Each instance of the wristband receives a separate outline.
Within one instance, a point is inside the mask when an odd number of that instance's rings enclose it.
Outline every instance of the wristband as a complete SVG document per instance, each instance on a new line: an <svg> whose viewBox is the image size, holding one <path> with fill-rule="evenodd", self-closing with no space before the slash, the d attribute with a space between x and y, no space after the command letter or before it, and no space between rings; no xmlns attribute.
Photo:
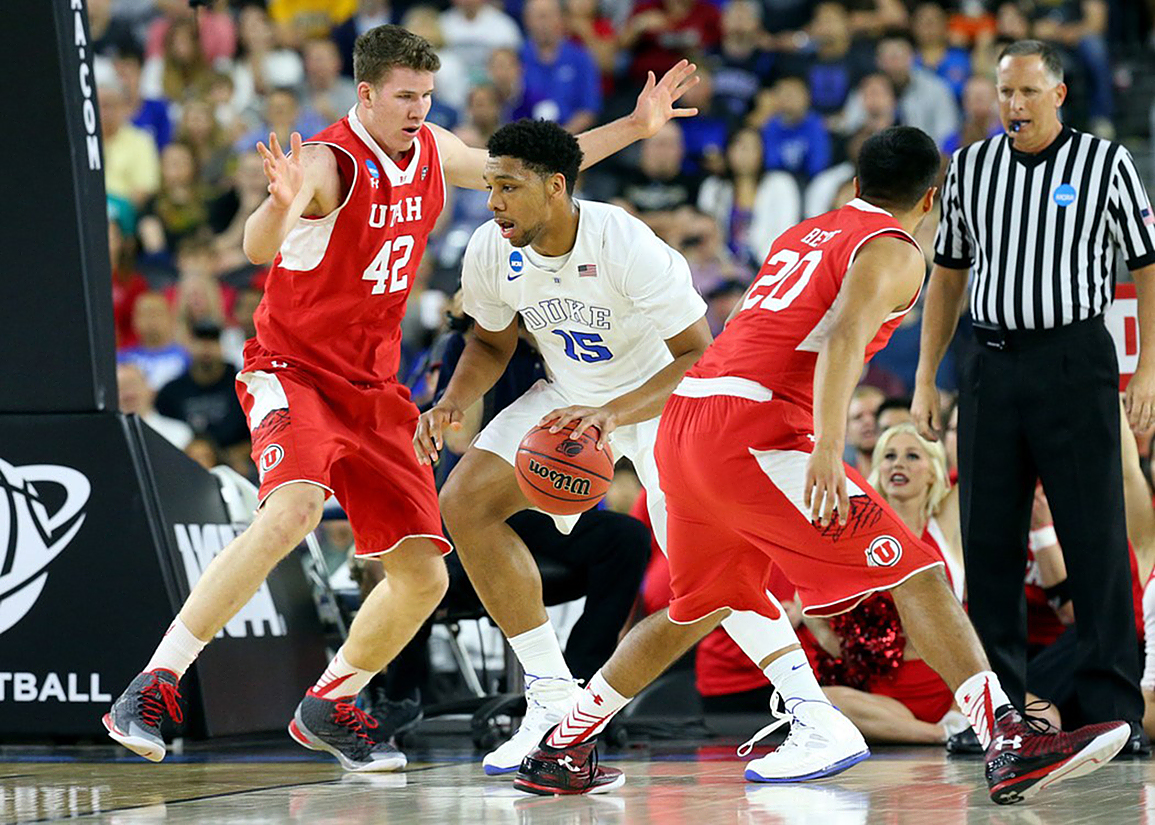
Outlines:
<svg viewBox="0 0 1155 825"><path fill-rule="evenodd" d="M1071 596L1069 591L1068 580L1065 579L1051 586L1043 589L1044 593L1050 606L1057 612L1062 606L1071 601Z"/></svg>
<svg viewBox="0 0 1155 825"><path fill-rule="evenodd" d="M1030 531L1028 537L1028 545L1031 550L1038 550L1053 545L1058 544L1058 537L1053 525L1046 525L1046 526Z"/></svg>

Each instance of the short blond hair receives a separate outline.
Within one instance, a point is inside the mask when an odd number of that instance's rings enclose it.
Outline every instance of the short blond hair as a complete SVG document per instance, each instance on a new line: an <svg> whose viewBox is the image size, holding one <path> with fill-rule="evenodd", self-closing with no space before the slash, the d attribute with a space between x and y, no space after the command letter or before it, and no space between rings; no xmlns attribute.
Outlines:
<svg viewBox="0 0 1155 825"><path fill-rule="evenodd" d="M928 490L927 499L924 505L924 514L928 519L936 515L950 488L945 451L941 443L928 441L920 435L915 425L909 422L896 425L883 432L877 440L872 456L872 470L867 482L886 500L887 497L880 484L881 478L881 460L891 440L900 434L908 434L914 437L928 458L932 472L932 482Z"/></svg>

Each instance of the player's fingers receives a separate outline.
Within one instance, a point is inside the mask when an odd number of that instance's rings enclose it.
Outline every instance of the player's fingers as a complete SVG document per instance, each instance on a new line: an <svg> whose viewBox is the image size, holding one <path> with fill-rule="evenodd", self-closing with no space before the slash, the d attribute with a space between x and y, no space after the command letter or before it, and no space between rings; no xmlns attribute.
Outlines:
<svg viewBox="0 0 1155 825"><path fill-rule="evenodd" d="M302 146L302 138L300 133L296 131L291 133L290 140L290 148L294 158L299 159Z"/></svg>
<svg viewBox="0 0 1155 825"><path fill-rule="evenodd" d="M565 408L560 408L552 411L543 416L539 421L539 426L544 426L565 412Z"/></svg>
<svg viewBox="0 0 1155 825"><path fill-rule="evenodd" d="M651 91L656 86L656 80L653 71L649 71L647 74L647 80L642 93L644 94Z"/></svg>
<svg viewBox="0 0 1155 825"><path fill-rule="evenodd" d="M259 141L256 145L256 150L261 157L267 161L272 159L272 155L268 148L263 141Z"/></svg>
<svg viewBox="0 0 1155 825"><path fill-rule="evenodd" d="M679 84L675 89L674 98L675 100L681 97L687 91L697 85L701 80L700 76L694 75Z"/></svg>
<svg viewBox="0 0 1155 825"><path fill-rule="evenodd" d="M276 159L279 160L284 158L284 154L276 134L274 132L270 132L269 137L269 143L270 149Z"/></svg>
<svg viewBox="0 0 1155 825"><path fill-rule="evenodd" d="M845 526L847 522L849 510L849 505L846 480L844 478L839 481L837 494L839 521L841 525Z"/></svg>
<svg viewBox="0 0 1155 825"><path fill-rule="evenodd" d="M577 423L568 437L572 440L576 440L580 438L582 433L595 423L593 418L589 416L584 416L575 419Z"/></svg>
<svg viewBox="0 0 1155 825"><path fill-rule="evenodd" d="M550 433L555 433L559 432L576 419L580 418L580 414L574 410L564 410L554 421L550 428Z"/></svg>
<svg viewBox="0 0 1155 825"><path fill-rule="evenodd" d="M673 110L672 116L676 118L680 118L696 116L698 113L698 108L678 108Z"/></svg>
<svg viewBox="0 0 1155 825"><path fill-rule="evenodd" d="M831 483L828 482L824 484L823 496L824 494L823 502L821 524L825 526L831 523L835 502L836 491Z"/></svg>

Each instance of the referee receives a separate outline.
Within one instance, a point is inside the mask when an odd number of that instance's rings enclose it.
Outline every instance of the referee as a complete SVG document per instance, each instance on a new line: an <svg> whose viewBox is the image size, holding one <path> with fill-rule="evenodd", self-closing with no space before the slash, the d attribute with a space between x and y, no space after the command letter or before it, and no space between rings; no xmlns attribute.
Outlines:
<svg viewBox="0 0 1155 825"><path fill-rule="evenodd" d="M1085 723L1124 719L1132 723L1133 736L1126 753L1146 750L1140 727L1143 711L1122 489L1117 362L1113 343L1101 317L1113 298L1116 254L1121 254L1134 277L1138 296L1141 357L1124 401L1130 425L1140 431L1155 422L1155 220L1130 154L1122 146L1063 126L1058 115L1066 94L1060 57L1050 45L1030 40L1009 45L999 56L997 82L1003 134L959 149L951 160L942 195L942 213L924 311L920 357L912 410L924 436L939 428L935 374L961 314L970 270L970 304L978 347L962 376L958 426L960 502L970 616L1008 696L1022 708L1025 692L1026 650L1024 581L1027 533L1036 478L1043 482L1065 559L1076 620L1075 690Z"/></svg>

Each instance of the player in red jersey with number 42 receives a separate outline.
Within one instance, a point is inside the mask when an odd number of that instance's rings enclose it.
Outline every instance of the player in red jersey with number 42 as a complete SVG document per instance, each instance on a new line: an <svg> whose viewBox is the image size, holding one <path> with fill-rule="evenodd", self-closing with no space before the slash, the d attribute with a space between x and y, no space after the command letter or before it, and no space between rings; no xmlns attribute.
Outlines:
<svg viewBox="0 0 1155 825"><path fill-rule="evenodd" d="M365 601L342 648L298 707L288 731L303 746L332 753L348 771L390 771L406 765L405 755L367 735L375 723L353 704L358 691L398 653L440 602L448 583L442 555L451 548L442 533L431 468L417 463L411 444L419 412L396 377L400 351L400 325L412 281L450 185L482 190L486 151L465 146L455 135L425 122L440 61L428 41L390 24L362 33L353 50L358 103L345 118L305 142L294 132L288 157L271 134L269 147L259 144L270 196L245 223L244 250L253 263L272 262L264 297L255 316L256 336L247 343L237 390L249 421L260 479L261 507L252 525L209 564L143 672L134 679L103 720L112 738L151 761L163 760L166 750L159 726L167 717L180 721L178 681L202 649L255 593L272 568L318 524L326 496L333 492L350 517L358 556L379 558L387 575ZM657 130L670 118L696 114L695 108L673 109L674 102L697 81L693 66L683 60L658 81L651 75L631 115L578 137L588 165Z"/></svg>
<svg viewBox="0 0 1155 825"><path fill-rule="evenodd" d="M1069 733L1057 733L1011 707L966 616L942 575L940 560L916 538L862 476L842 462L848 405L864 361L880 350L916 299L925 275L925 260L912 236L932 207L940 160L934 141L918 129L894 126L870 138L861 148L857 179L858 197L845 207L806 221L780 236L732 320L674 392L663 413L656 448L659 478L667 499L672 605L634 628L566 716L524 761L514 786L532 793L580 793L611 789L623 781L619 770L597 766L593 738L625 703L732 611L777 612L766 596L773 564L796 586L805 613L824 617L849 610L874 591L890 591L910 642L950 686L986 750L986 773L992 799L1000 804L1020 801L1062 780L1091 772L1113 757L1131 736L1126 721L1091 725ZM747 767L747 778L759 779L757 759Z"/></svg>

